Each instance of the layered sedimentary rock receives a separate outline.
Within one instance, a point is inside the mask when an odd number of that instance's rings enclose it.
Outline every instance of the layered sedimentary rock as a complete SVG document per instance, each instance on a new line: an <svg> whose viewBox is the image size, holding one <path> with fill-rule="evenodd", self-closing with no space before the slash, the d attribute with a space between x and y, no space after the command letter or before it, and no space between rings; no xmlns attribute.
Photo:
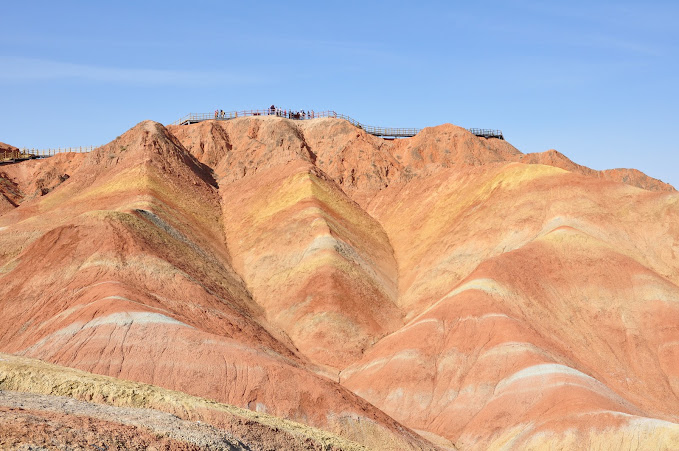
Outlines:
<svg viewBox="0 0 679 451"><path fill-rule="evenodd" d="M0 331L3 350L97 373L149 383L325 427L368 444L385 442L397 446L421 448L428 445L377 409L329 379L315 374L316 368L294 348L283 331L272 324L231 265L232 256L225 242L219 193L209 168L195 160L159 123L144 122L112 143L88 154L80 166L60 187L2 216L3 283L0 315L8 326Z"/></svg>
<svg viewBox="0 0 679 451"><path fill-rule="evenodd" d="M0 446L12 449L35 445L51 448L86 448L159 449L209 449L213 450L292 449L365 450L363 446L322 430L262 413L223 404L151 385L102 376L12 355L0 354Z"/></svg>
<svg viewBox="0 0 679 451"><path fill-rule="evenodd" d="M410 310L410 322L377 344L360 361L340 374L344 384L409 426L445 435L461 447L510 443L520 448L540 442L596 444L598 430L630 440L638 436L646 448L656 446L654 431L636 430L644 418L655 418L668 432L666 447L676 440L677 362L673 350L679 338L676 241L678 215L676 194L654 194L616 183L604 182L551 167L510 164L482 173L449 176L446 187L435 191L413 182L410 193L398 192L404 206L396 210L386 201L375 202L382 207L374 212L393 241L400 264L402 306ZM404 225L400 218L410 215L422 218L421 225Z"/></svg>
<svg viewBox="0 0 679 451"><path fill-rule="evenodd" d="M336 118L293 121L276 117L253 117L169 127L146 121L94 153L15 164L2 177L9 206L0 212L0 317L7 326L0 330L0 350L108 376L146 383L324 428L347 439L377 449L532 447L592 447L611 442L648 448L672 448L679 444L679 303L679 196L671 186L633 170L596 171L576 164L556 151L525 155L505 141L481 138L450 124L428 128L413 138L385 141Z"/></svg>

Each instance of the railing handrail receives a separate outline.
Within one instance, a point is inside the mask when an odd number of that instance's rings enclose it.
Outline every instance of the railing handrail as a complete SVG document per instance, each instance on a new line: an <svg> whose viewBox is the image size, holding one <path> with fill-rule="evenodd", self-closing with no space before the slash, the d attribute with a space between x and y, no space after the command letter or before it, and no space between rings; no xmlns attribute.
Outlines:
<svg viewBox="0 0 679 451"><path fill-rule="evenodd" d="M400 128L372 126L363 124L349 116L330 110L316 112L311 110L305 113L306 119L325 118L334 118L346 120L353 125L362 129L371 135L386 137L412 137L419 133L422 129L414 128ZM217 115L213 113L191 113L169 125L180 125L193 123L211 119L226 120L242 117L255 116L269 116L288 117L294 111L286 109L278 109L272 110L269 108L265 109L225 112L219 111ZM61 153L73 152L78 153L88 153L101 146L79 146L73 147L38 149L25 147L17 150L0 151L1 161L39 157L49 157ZM493 129L468 128L469 132L479 137L504 139L502 131ZM300 114L299 110L293 113Z"/></svg>
<svg viewBox="0 0 679 451"><path fill-rule="evenodd" d="M43 149L22 149L30 151L28 153L39 156L51 156L55 155L59 153L66 153L70 152L75 153L88 153L101 146L80 146L76 147L63 147Z"/></svg>
<svg viewBox="0 0 679 451"><path fill-rule="evenodd" d="M169 125L181 125L190 124L207 120L228 120L241 117L256 116L273 116L287 118L291 118L290 114L298 114L301 112L282 108L268 109L234 111L228 112L224 112L220 110L213 113L191 113ZM329 118L343 119L373 135L388 137L412 137L419 133L422 129L414 128L404 128L382 127L366 125L346 115L330 110L316 112L313 110L306 112L304 119ZM495 130L471 128L467 130L475 135L480 137L505 139L504 138L501 130Z"/></svg>
<svg viewBox="0 0 679 451"><path fill-rule="evenodd" d="M64 147L41 149L23 147L17 150L0 151L1 160L29 159L35 157L49 157L61 153L66 153L70 152L75 153L88 153L101 146L79 146L75 147Z"/></svg>
<svg viewBox="0 0 679 451"><path fill-rule="evenodd" d="M273 116L289 118L291 114L299 114L300 112L281 108L273 110L267 109L246 110L226 112L221 111L213 113L191 113L174 122L169 125L178 125L189 124L206 120L227 120L241 117L258 116ZM367 125L363 124L349 116L338 113L332 110L324 111L308 111L305 115L305 119L327 118L334 118L343 119L373 135L382 136L414 136L422 130L415 128L401 128L379 127Z"/></svg>

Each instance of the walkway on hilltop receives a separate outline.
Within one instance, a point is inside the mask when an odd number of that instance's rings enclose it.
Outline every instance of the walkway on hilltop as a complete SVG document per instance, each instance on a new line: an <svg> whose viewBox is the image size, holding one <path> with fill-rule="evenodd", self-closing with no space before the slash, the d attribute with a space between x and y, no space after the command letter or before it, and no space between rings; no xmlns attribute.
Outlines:
<svg viewBox="0 0 679 451"><path fill-rule="evenodd" d="M337 118L346 120L355 126L362 129L369 134L387 139L412 137L419 133L422 129L412 128L396 128L380 127L365 125L350 117L333 111L309 112L304 112L282 109L278 108L274 109L269 109L259 110L249 110L226 112L221 111L214 113L191 113L171 124L172 125L188 125L208 120L228 120L241 117L256 116L274 116L297 120L304 120L320 118ZM477 136L485 138L495 138L505 140L501 130L482 129L472 128L467 130Z"/></svg>
<svg viewBox="0 0 679 451"><path fill-rule="evenodd" d="M61 153L88 153L100 146L79 146L77 147L51 148L47 149L24 148L16 150L0 151L0 164L6 164L15 163L32 159L41 158L46 158Z"/></svg>
<svg viewBox="0 0 679 451"><path fill-rule="evenodd" d="M365 125L348 116L333 111L309 112L293 111L278 108L274 109L234 111L229 112L189 114L169 125L188 125L208 120L229 120L241 117L258 116L275 116L295 120L304 120L320 118L335 118L345 120L369 134L386 139L390 139L412 137L418 134L421 130L416 128L390 128ZM29 149L25 148L17 150L0 151L0 164L14 163L35 158L46 158L61 153L69 152L84 153L91 151L100 146L81 146L77 147L42 149ZM495 138L505 140L501 130L497 130L470 128L469 132L477 136L485 138Z"/></svg>

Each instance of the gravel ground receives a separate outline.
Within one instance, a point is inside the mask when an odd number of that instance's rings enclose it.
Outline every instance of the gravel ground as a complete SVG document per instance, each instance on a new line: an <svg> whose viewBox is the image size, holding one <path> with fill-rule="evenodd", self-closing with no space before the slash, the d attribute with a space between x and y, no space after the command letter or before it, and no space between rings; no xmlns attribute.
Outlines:
<svg viewBox="0 0 679 451"><path fill-rule="evenodd" d="M247 450L252 449L224 431L209 425L180 419L174 415L149 409L117 407L79 401L71 398L0 390L0 448L28 450L53 449L75 450L82 449L106 451L113 449L156 449Z"/></svg>

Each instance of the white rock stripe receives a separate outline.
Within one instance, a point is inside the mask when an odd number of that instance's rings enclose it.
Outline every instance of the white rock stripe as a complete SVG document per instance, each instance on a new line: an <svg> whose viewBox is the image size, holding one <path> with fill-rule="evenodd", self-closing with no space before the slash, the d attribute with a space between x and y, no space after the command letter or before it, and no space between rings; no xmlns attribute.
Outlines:
<svg viewBox="0 0 679 451"><path fill-rule="evenodd" d="M56 331L40 340L34 344L19 353L23 354L39 348L47 342L57 339L68 339L74 336L81 331L102 326L112 325L116 327L129 327L135 324L139 325L152 324L165 324L194 329L194 327L181 322L168 316L152 312L119 312L108 315L94 318L87 322L77 322Z"/></svg>

